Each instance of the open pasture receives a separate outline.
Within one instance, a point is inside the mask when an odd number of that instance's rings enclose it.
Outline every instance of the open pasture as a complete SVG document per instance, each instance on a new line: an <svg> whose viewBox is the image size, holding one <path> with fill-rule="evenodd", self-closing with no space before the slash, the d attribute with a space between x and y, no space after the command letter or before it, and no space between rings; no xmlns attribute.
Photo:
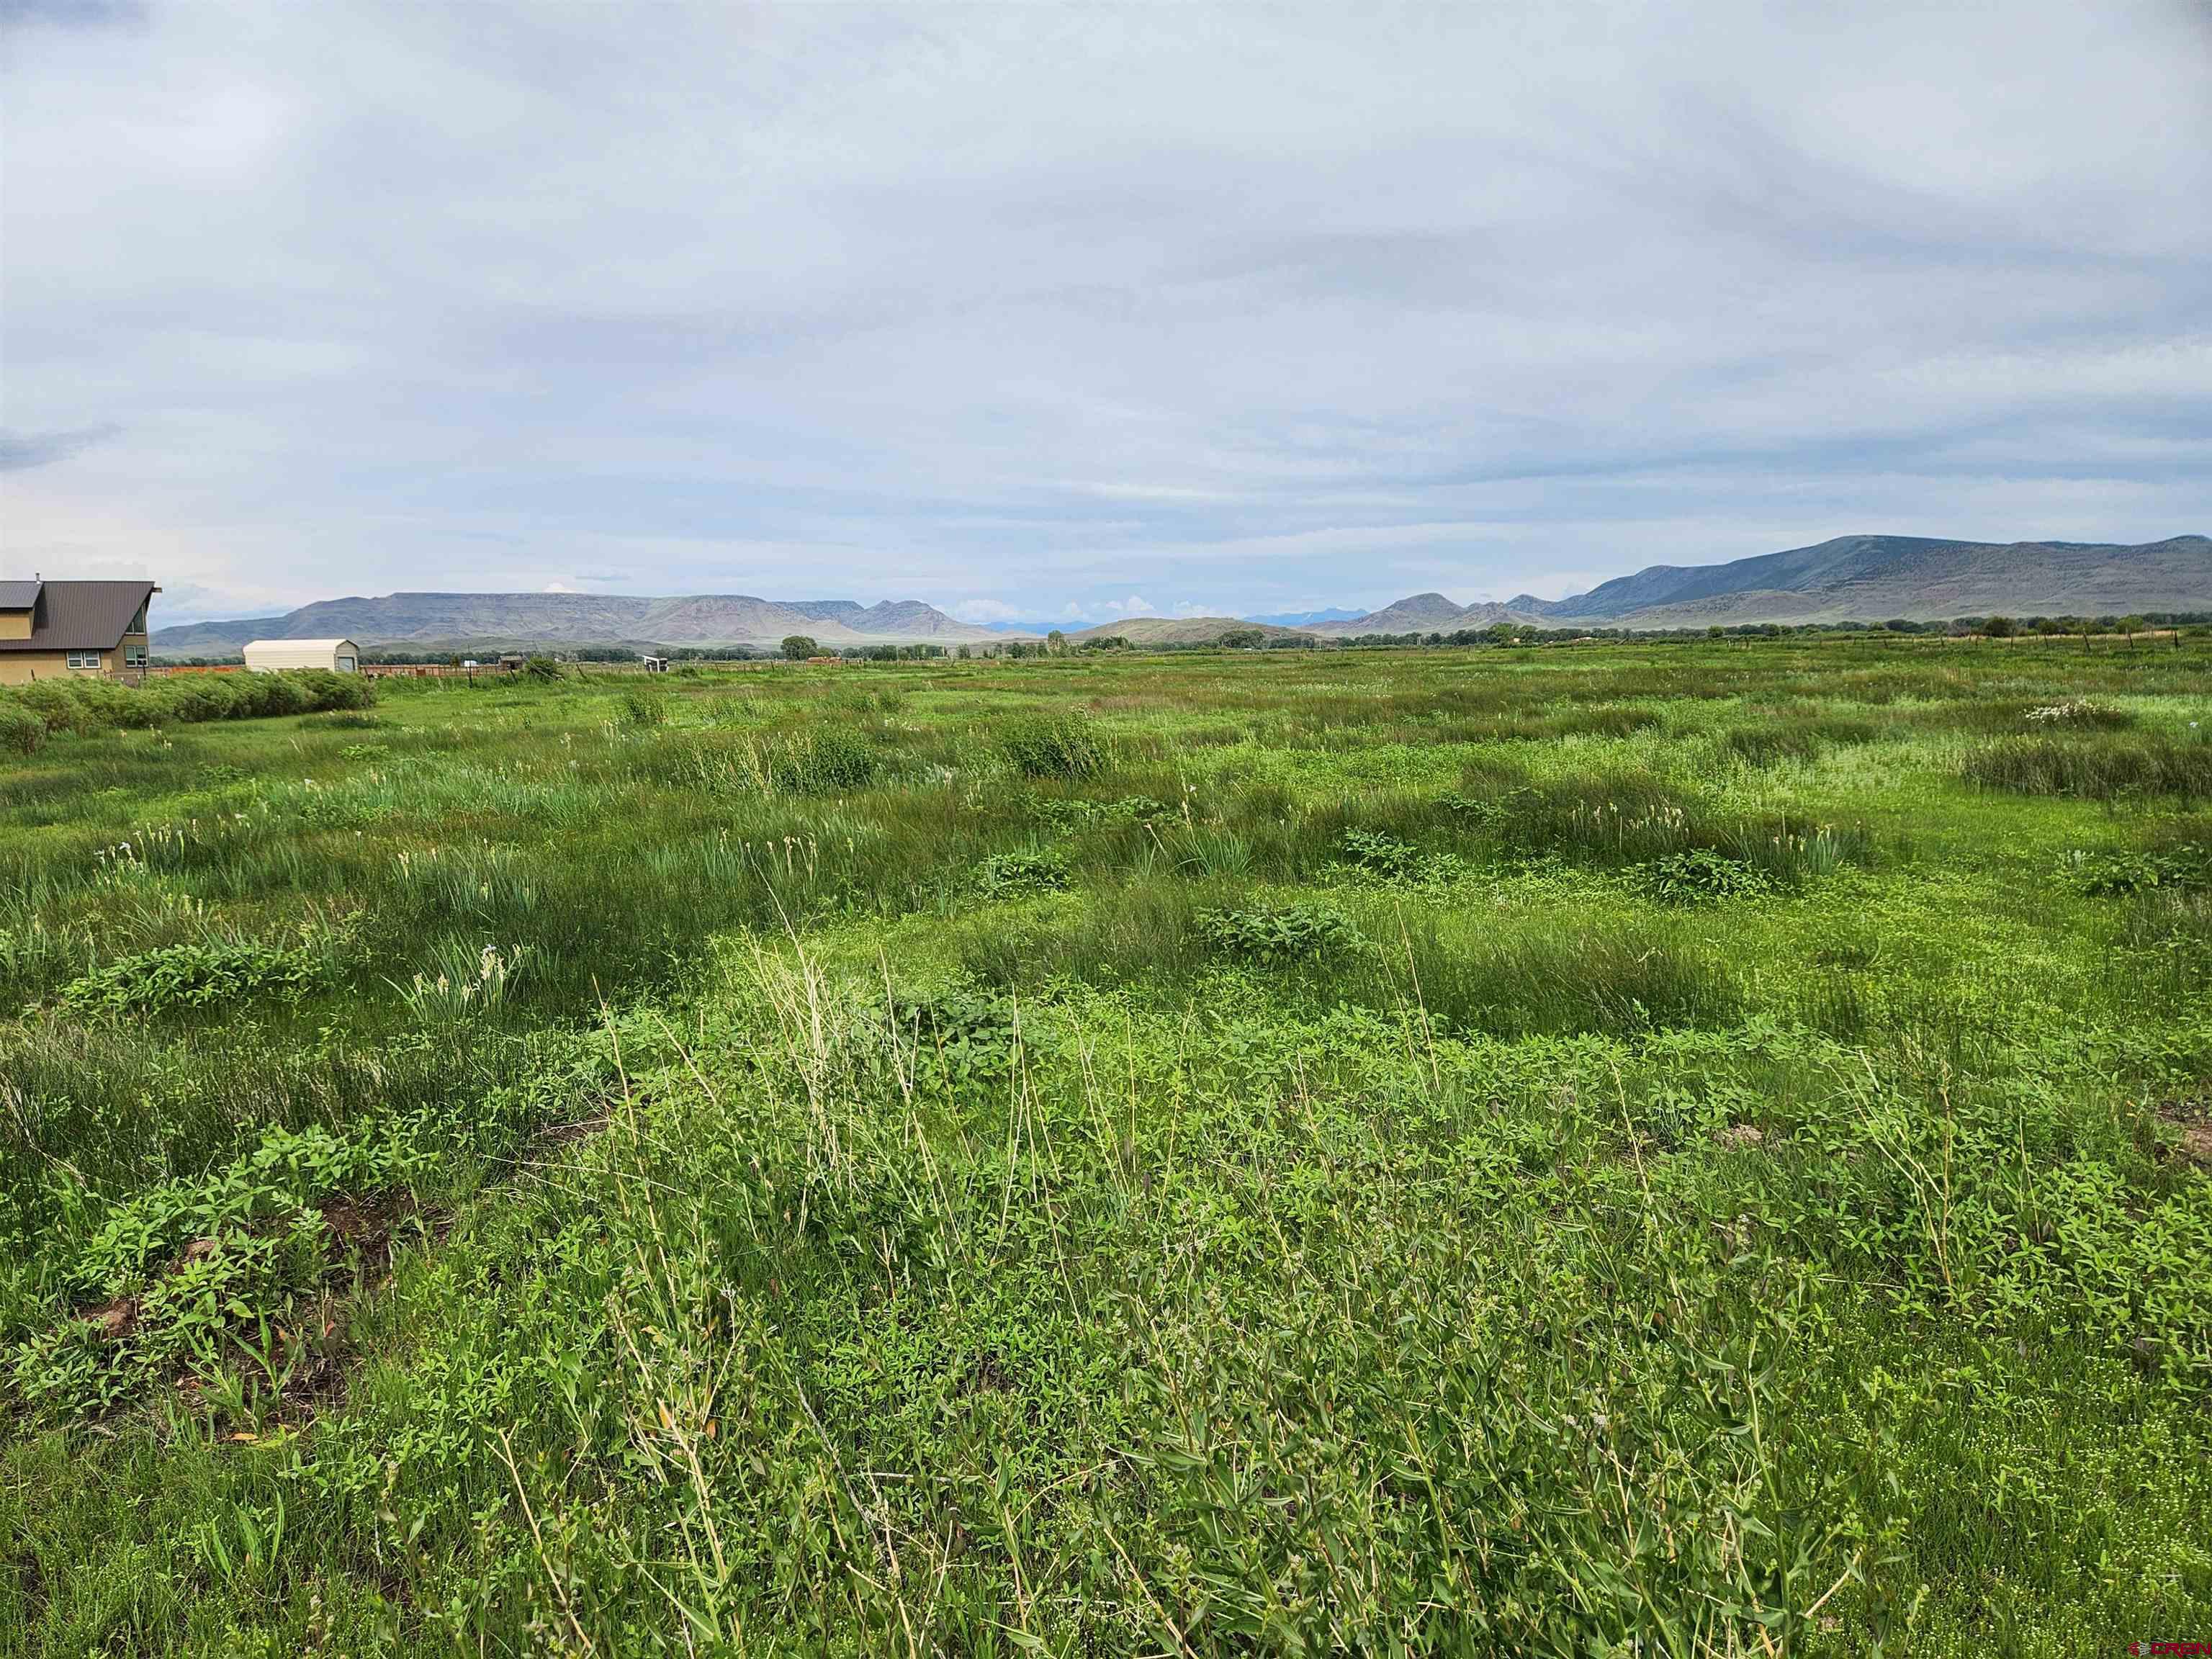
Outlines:
<svg viewBox="0 0 2212 1659"><path fill-rule="evenodd" d="M1257 653L678 673L662 680L391 684L369 708L55 734L0 769L0 1654L975 1653L2087 1654L2212 1626L2212 648L1862 638L1455 652Z"/></svg>

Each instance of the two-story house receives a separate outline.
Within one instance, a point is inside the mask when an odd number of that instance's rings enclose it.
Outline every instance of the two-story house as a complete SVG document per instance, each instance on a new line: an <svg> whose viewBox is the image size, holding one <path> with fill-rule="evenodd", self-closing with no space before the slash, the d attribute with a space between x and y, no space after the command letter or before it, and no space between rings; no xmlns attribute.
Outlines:
<svg viewBox="0 0 2212 1659"><path fill-rule="evenodd" d="M149 602L160 587L148 581L0 580L0 685L76 676L104 676L136 683L143 678L148 662Z"/></svg>

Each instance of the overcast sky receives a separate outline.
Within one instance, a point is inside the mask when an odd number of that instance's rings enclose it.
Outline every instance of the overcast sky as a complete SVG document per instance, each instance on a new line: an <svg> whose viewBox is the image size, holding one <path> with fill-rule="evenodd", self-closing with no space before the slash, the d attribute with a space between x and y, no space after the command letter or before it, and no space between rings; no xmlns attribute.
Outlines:
<svg viewBox="0 0 2212 1659"><path fill-rule="evenodd" d="M1649 563L1712 562L1858 532L2134 541L2212 529L2212 15L2207 4L1709 5L1270 9L422 3L149 4L0 0L6 19L0 237L0 574L145 574L164 583L163 621L279 610L313 598L426 587L926 599L972 619L1364 606L1432 587L1461 600L1571 592Z"/></svg>

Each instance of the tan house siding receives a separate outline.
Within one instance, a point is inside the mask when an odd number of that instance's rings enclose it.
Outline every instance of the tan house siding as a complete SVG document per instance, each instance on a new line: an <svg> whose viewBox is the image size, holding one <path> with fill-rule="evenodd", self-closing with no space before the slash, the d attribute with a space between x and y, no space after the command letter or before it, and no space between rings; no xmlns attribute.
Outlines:
<svg viewBox="0 0 2212 1659"><path fill-rule="evenodd" d="M29 639L32 633L32 612L26 611L0 611L0 639Z"/></svg>
<svg viewBox="0 0 2212 1659"><path fill-rule="evenodd" d="M98 653L98 668L70 668L68 659L70 653L62 652L0 653L0 685L17 685L59 678L109 677L136 684L145 678L143 667L130 661L132 653L137 653L143 664L148 647L147 635L127 635L114 649Z"/></svg>
<svg viewBox="0 0 2212 1659"><path fill-rule="evenodd" d="M69 672L64 654L58 653L18 653L0 654L0 684L20 684L65 677Z"/></svg>

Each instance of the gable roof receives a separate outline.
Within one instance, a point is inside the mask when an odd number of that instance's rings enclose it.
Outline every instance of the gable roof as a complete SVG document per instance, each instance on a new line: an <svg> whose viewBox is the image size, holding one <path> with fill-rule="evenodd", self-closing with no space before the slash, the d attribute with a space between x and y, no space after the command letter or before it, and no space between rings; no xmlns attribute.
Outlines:
<svg viewBox="0 0 2212 1659"><path fill-rule="evenodd" d="M140 609L159 588L150 581L46 581L42 583L9 582L8 588L34 587L32 633L26 639L0 639L0 653L81 650L107 651L118 647Z"/></svg>

